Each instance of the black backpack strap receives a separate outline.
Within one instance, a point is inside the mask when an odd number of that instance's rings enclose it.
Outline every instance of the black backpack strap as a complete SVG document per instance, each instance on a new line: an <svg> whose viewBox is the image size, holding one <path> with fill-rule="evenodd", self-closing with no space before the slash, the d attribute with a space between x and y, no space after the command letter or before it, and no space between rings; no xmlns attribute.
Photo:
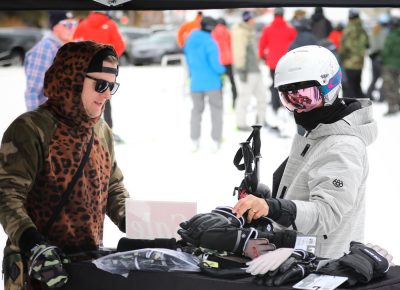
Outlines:
<svg viewBox="0 0 400 290"><path fill-rule="evenodd" d="M272 193L272 197L275 198L276 198L279 186L285 169L289 158L288 156L276 170L273 174L273 180Z"/></svg>
<svg viewBox="0 0 400 290"><path fill-rule="evenodd" d="M92 135L87 147L85 154L82 159L78 168L67 187L67 188L63 194L59 203L53 210L53 213L49 219L42 233L43 235L47 236L48 233L51 227L55 221L58 217L62 209L67 203L70 195L74 187L81 175L83 171L83 169L89 158L93 143L94 143L94 128L92 128Z"/></svg>

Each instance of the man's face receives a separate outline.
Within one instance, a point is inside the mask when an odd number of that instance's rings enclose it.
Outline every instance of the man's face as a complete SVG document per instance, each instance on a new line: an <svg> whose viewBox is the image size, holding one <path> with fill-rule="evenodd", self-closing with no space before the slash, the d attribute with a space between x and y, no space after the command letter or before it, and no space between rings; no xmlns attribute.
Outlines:
<svg viewBox="0 0 400 290"><path fill-rule="evenodd" d="M72 41L74 33L76 29L78 23L77 20L73 19L67 19L60 21L58 24L53 27L53 33L64 43L66 43Z"/></svg>
<svg viewBox="0 0 400 290"><path fill-rule="evenodd" d="M91 118L95 118L99 117L102 113L106 102L111 98L111 92L109 87L103 92L100 93L95 90L96 81L87 77L84 80L82 94L82 102L87 114ZM116 77L114 74L102 72L91 72L86 75L94 78L112 83L116 81ZM117 69L117 64L113 64L109 62L103 61L103 67L108 67L112 68Z"/></svg>

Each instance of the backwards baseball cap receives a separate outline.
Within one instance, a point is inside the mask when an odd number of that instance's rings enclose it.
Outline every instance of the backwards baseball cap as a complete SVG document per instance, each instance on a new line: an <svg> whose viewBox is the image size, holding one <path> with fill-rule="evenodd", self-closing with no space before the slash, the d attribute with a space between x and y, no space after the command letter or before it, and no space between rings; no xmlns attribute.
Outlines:
<svg viewBox="0 0 400 290"><path fill-rule="evenodd" d="M242 13L242 18L244 22L248 22L250 19L254 18L254 16L253 12L247 10Z"/></svg>
<svg viewBox="0 0 400 290"><path fill-rule="evenodd" d="M72 16L74 15L70 12L68 11L49 11L49 25L50 29L51 29L61 21L67 19L74 17Z"/></svg>
<svg viewBox="0 0 400 290"><path fill-rule="evenodd" d="M112 68L108 67L103 67L103 62L108 56L112 56L116 58L118 58L115 52L112 48L107 47L97 52L93 57L91 61L88 66L87 73L92 72L103 72L118 75L119 70L117 65L117 69Z"/></svg>

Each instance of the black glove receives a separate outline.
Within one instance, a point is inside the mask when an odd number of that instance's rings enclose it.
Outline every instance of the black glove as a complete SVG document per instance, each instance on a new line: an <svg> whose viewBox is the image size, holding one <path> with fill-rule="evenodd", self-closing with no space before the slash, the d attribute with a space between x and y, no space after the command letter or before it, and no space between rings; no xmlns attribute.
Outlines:
<svg viewBox="0 0 400 290"><path fill-rule="evenodd" d="M197 247L202 247L214 250L232 252L238 254L242 254L247 241L251 238L257 238L258 232L252 228L237 228L238 223L237 218L233 218L229 219L222 214L214 212L213 213L197 214L188 221L181 223L180 225L182 229L177 230L182 239L186 242Z"/></svg>
<svg viewBox="0 0 400 290"><path fill-rule="evenodd" d="M207 213L203 214L198 214L194 216L188 221L180 223L180 227L183 228L178 230L178 234L181 236L184 241L195 246L199 246L201 237L205 231L215 228L222 228L231 226L231 222L225 217L220 214L214 213Z"/></svg>
<svg viewBox="0 0 400 290"><path fill-rule="evenodd" d="M225 217L230 221L231 225L237 228L242 228L245 224L245 217L241 217L239 218L235 215L237 214L233 214L232 211L233 208L228 206L221 206L216 208L211 212L214 213L219 214Z"/></svg>
<svg viewBox="0 0 400 290"><path fill-rule="evenodd" d="M29 259L28 266L28 272L30 277L46 284L50 288L56 288L64 286L68 280L68 276L63 266L63 263L69 263L69 261L66 257L58 247L49 245L45 242L41 242L43 243L38 244L31 249L31 255Z"/></svg>
<svg viewBox="0 0 400 290"><path fill-rule="evenodd" d="M348 280L345 282L347 286L354 286L357 282L366 283L370 282L372 279L384 276L388 270L390 265L386 258L385 258L373 249L364 245L364 244L356 242L350 242L350 253L338 259L334 260L317 271L323 274L348 277Z"/></svg>
<svg viewBox="0 0 400 290"><path fill-rule="evenodd" d="M295 250L288 259L279 266L279 268L262 276L257 276L254 280L255 283L264 285L269 286L279 286L299 281L310 273L315 270L316 266L316 258L314 254L301 250Z"/></svg>

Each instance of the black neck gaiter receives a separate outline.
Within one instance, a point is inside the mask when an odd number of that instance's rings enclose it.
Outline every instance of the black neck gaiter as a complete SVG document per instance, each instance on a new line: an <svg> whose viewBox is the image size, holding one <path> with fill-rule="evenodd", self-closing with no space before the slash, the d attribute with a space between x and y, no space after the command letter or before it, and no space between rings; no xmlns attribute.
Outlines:
<svg viewBox="0 0 400 290"><path fill-rule="evenodd" d="M361 108L361 104L355 100L345 100L337 98L332 105L315 109L308 112L298 113L294 111L294 116L296 123L304 128L305 130L310 131L317 127L318 124L330 124L335 122L350 114L350 113Z"/></svg>

